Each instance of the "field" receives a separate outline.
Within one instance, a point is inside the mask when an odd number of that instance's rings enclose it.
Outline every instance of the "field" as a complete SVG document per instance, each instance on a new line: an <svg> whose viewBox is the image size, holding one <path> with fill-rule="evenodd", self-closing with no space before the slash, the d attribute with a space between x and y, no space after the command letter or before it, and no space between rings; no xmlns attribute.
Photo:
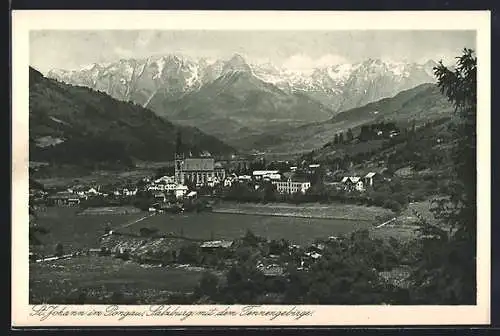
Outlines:
<svg viewBox="0 0 500 336"><path fill-rule="evenodd" d="M129 215L77 215L78 210L74 208L60 208L54 207L38 214L38 223L49 229L50 233L42 237L45 245L37 249L47 256L53 254L55 245L60 242L64 245L64 250L70 252L76 249L95 248L99 247L99 237L103 234L106 223L110 223L112 228L122 227L121 231L138 232L142 227L157 228L162 232L171 232L198 239L235 239L243 236L248 229L269 239L287 239L299 244L311 243L315 238L322 238L372 226L371 222L365 221L319 219L250 215L209 213L170 215L155 215L133 224L125 225L148 215L144 213ZM64 299L78 297L81 290L85 291L90 302L96 302L117 292L129 298L140 298L148 303L164 302L171 292L191 292L203 274L200 270L166 267L145 267L132 262L127 262L109 257L81 256L70 259L37 263L30 263L30 303L51 302L60 302Z"/></svg>
<svg viewBox="0 0 500 336"><path fill-rule="evenodd" d="M177 215L156 215L122 229L122 231L137 232L143 227L158 228L160 232L180 234L190 238L203 239L234 239L242 237L249 230L268 239L286 239L299 244L307 244L318 238L324 238L350 232L362 228L369 228L373 225L371 221L361 221L336 219L303 218L257 215L206 213L190 213ZM42 237L45 246L40 248L48 254L54 251L54 245L60 242L67 251L86 247L95 248L99 246L98 239L104 232L106 223L115 228L144 217L145 213L125 215L76 215L77 210L72 208L50 208L39 214L38 223L49 229L50 233Z"/></svg>
<svg viewBox="0 0 500 336"><path fill-rule="evenodd" d="M37 223L51 231L47 234L40 237L45 244L37 248L37 251L50 256L54 251L54 247L57 243L61 243L66 251L73 251L77 249L88 248L95 248L99 247L98 237L104 234L104 229L107 222L112 227L118 226L128 222L143 217L143 213L127 215L77 215L78 209L74 208L68 208L50 207L42 212L38 212L38 218Z"/></svg>
<svg viewBox="0 0 500 336"><path fill-rule="evenodd" d="M155 170L158 167L154 165L141 164L139 167L126 170L121 169L120 171L109 170L89 171L82 170L78 171L73 167L52 168L52 167L43 168L50 171L46 173L42 172L35 173L31 176L46 187L66 187L73 184L93 184L102 185L125 182L126 181L136 181L145 177L149 177L155 174ZM163 167L167 164L158 165L159 166Z"/></svg>
<svg viewBox="0 0 500 336"><path fill-rule="evenodd" d="M294 205L283 203L258 204L244 203L222 202L215 207L213 212L224 213L236 213L243 214L266 215L289 216L330 219L358 220L376 222L376 217L385 218L392 218L393 212L389 210L375 206L371 207L347 204L330 204L326 205L317 203Z"/></svg>
<svg viewBox="0 0 500 336"><path fill-rule="evenodd" d="M104 228L107 222L113 228L121 231L138 233L141 228L158 228L160 232L179 234L191 238L204 240L215 239L234 239L242 237L248 229L268 239L286 239L298 244L305 245L311 243L317 238L325 238L351 232L357 229L369 228L373 235L382 238L392 236L402 239L408 239L412 236L408 229L387 226L377 229L373 227L374 221L361 220L313 218L304 218L269 215L219 213L194 213L175 215L152 215L142 212L137 214L119 215L77 215L79 209L54 207L38 214L38 223L49 229L50 233L42 237L45 244L37 250L46 255L53 255L56 243L62 243L65 251L71 252L76 249L99 248L99 238L104 232ZM120 293L124 299L130 299L148 303L167 302L168 296L173 293L192 291L199 281L203 270L175 267L146 267L139 264L110 257L80 256L70 259L37 263L30 263L30 303L53 302L61 303L66 298L76 299L83 290L89 303L99 303L110 298L113 293ZM309 212L319 212L325 214L334 215L334 208L325 207L320 205L309 206ZM337 216L355 213L361 214L358 208L347 206L337 212ZM278 213L298 210L293 206L282 205L277 206ZM369 214L375 216L378 208L365 208L374 212ZM261 208L268 212L272 206ZM417 204L421 209L425 204Z"/></svg>
<svg viewBox="0 0 500 336"><path fill-rule="evenodd" d="M50 299L73 297L78 296L78 291L83 290L87 293L87 297L95 300L100 297L108 296L115 292L121 293L125 296L139 297L143 299L147 299L147 303L154 303L156 299L160 301L172 292L190 292L197 285L203 272L181 268L155 267L147 267L131 262L127 262L109 257L78 257L76 258L42 263L30 264L30 277L29 281L30 295L30 303L46 302Z"/></svg>
<svg viewBox="0 0 500 336"><path fill-rule="evenodd" d="M430 210L432 207L430 199L425 201L410 203L408 206L397 218L396 224L391 224L378 228L373 228L371 235L378 238L384 238L393 237L400 240L414 239L417 235L416 229L417 227L417 219L413 211L413 210L417 211L420 215L430 223L436 223Z"/></svg>
<svg viewBox="0 0 500 336"><path fill-rule="evenodd" d="M137 232L141 227L158 228L160 232L170 232L192 238L208 240L215 239L234 239L242 237L248 229L257 235L270 239L286 239L298 244L306 244L311 243L317 238L324 238L350 232L360 228L368 228L372 226L371 222L363 221L322 219L285 217L258 215L226 214L213 213L203 213L199 214L165 215L153 216L135 225L130 226L123 230Z"/></svg>

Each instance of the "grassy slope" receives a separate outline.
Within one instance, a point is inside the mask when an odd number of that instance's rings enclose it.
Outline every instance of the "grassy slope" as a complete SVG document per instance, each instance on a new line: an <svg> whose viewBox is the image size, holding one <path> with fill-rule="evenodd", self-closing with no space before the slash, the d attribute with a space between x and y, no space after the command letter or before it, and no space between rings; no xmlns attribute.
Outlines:
<svg viewBox="0 0 500 336"><path fill-rule="evenodd" d="M77 297L78 290L86 290L89 300L105 296L117 292L141 298L149 304L164 301L169 292L191 292L198 283L203 272L182 269L168 268L147 268L132 262L127 262L109 257L78 257L72 259L36 264L30 264L30 303L42 303L51 298L58 298Z"/></svg>
<svg viewBox="0 0 500 336"><path fill-rule="evenodd" d="M357 108L342 112L325 122L318 122L292 128L284 132L265 135L258 138L247 138L245 147L265 148L271 152L302 151L308 151L319 147L333 140L335 133L345 132L348 128L352 128L355 132L364 124L386 120L394 121L399 125L406 126L414 119L418 124L448 116L452 113L452 107L436 86L432 84L423 84L412 89L403 91L391 98L385 98L376 102Z"/></svg>
<svg viewBox="0 0 500 336"><path fill-rule="evenodd" d="M118 101L105 94L87 88L68 85L44 77L34 69L30 68L30 159L36 161L51 161L59 163L111 162L128 161L132 158L153 161L170 159L173 154L177 132L181 132L183 142L188 149L194 151L207 150L213 153L229 153L235 150L214 137L207 135L194 128L177 126L157 116L151 111L134 104ZM41 138L45 144L54 143L54 139L61 139L63 143L43 148L37 145Z"/></svg>
<svg viewBox="0 0 500 336"><path fill-rule="evenodd" d="M232 143L239 142L241 138L249 136L259 136L265 130L292 124L302 124L330 118L333 112L314 100L304 95L286 93L273 85L265 82L248 73L242 72L238 73L230 73L220 77L214 81L203 86L199 91L186 95L178 101L173 103L153 102L155 111L167 111L165 115L174 120L189 125L194 125L209 134L214 134Z"/></svg>

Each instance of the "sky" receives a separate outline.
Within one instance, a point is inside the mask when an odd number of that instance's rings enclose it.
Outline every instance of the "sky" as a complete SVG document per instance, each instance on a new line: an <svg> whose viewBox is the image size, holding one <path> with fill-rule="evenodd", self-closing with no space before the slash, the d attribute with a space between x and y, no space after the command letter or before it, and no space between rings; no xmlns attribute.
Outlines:
<svg viewBox="0 0 500 336"><path fill-rule="evenodd" d="M449 65L464 47L475 49L475 31L377 31L373 30L361 31L198 31L178 30L174 31L146 30L135 31L117 30L74 31L68 30L45 30L30 32L30 65L44 73L52 69L78 69L89 64L114 62L121 59L138 58L176 53L196 59L202 57L210 60L230 58L235 53L242 55L250 63L263 63L270 62L276 65L299 71L321 66L362 61L371 58L396 62L401 61L422 63L430 59L437 61L442 60Z"/></svg>

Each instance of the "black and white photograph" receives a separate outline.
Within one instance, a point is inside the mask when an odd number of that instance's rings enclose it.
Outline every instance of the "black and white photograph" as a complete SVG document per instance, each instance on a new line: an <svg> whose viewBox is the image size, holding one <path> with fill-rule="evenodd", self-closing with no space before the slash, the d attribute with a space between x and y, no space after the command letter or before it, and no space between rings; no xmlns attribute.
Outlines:
<svg viewBox="0 0 500 336"><path fill-rule="evenodd" d="M29 228L22 233L29 242L29 305L149 305L158 311L186 305L247 305L247 311L270 305L317 306L475 306L478 300L477 126L478 114L478 43L476 29L341 29L290 30L255 29L92 29L37 29L29 31L29 196Z"/></svg>

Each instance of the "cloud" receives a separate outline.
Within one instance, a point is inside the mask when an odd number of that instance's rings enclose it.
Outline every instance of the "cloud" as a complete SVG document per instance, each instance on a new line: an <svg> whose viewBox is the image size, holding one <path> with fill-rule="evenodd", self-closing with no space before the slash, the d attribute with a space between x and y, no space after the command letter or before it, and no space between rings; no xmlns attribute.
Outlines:
<svg viewBox="0 0 500 336"><path fill-rule="evenodd" d="M132 50L117 46L113 48L113 52L117 57L122 58L134 58L136 53Z"/></svg>
<svg viewBox="0 0 500 336"><path fill-rule="evenodd" d="M158 38L158 33L154 31L140 31L135 41L135 46L139 48L147 48L153 45L154 43Z"/></svg>
<svg viewBox="0 0 500 336"><path fill-rule="evenodd" d="M290 57L283 62L283 66L288 69L292 71L303 72L311 72L316 68L320 68L330 66L347 62L345 58L341 56L332 54L327 54L322 56L318 58L313 58L307 55L303 54L297 54Z"/></svg>

